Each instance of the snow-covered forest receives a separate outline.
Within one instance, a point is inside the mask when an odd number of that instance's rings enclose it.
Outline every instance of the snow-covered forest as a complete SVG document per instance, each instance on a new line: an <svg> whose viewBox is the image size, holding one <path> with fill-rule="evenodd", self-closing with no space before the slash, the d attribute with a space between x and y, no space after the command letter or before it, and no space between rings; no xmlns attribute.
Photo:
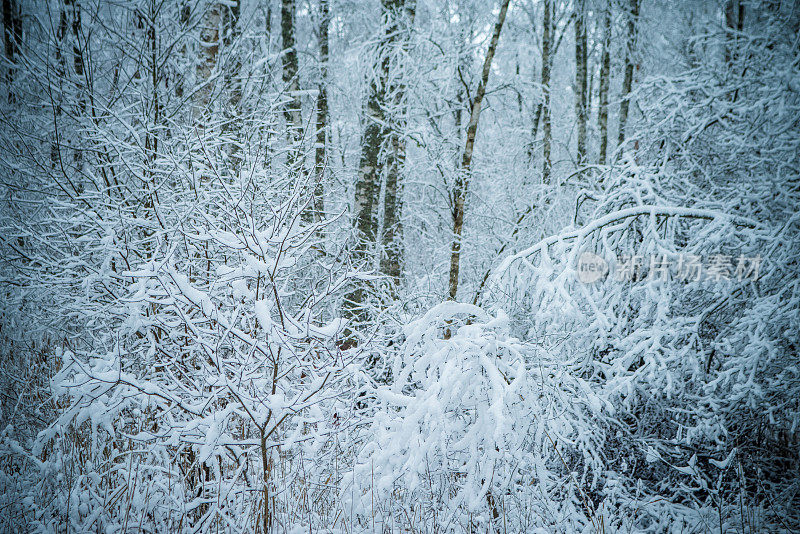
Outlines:
<svg viewBox="0 0 800 534"><path fill-rule="evenodd" d="M2 0L3 41L0 86L0 532L52 533L744 533L800 531L800 3L790 0Z"/></svg>

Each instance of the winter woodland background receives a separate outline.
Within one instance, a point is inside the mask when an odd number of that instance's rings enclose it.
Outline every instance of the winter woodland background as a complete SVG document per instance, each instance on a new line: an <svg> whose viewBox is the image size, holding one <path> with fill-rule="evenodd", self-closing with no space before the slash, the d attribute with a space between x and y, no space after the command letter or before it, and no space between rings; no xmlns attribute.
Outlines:
<svg viewBox="0 0 800 534"><path fill-rule="evenodd" d="M3 52L0 70L0 529L4 532L526 532L793 532L800 526L800 3L782 0L2 0ZM578 258L588 251L609 263L612 272L592 284L577 279Z"/></svg>

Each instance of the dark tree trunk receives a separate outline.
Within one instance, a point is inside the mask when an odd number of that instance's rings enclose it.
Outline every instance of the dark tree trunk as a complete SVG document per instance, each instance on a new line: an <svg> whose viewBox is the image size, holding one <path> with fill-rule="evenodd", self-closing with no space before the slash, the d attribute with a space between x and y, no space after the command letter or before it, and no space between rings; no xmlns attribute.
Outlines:
<svg viewBox="0 0 800 534"><path fill-rule="evenodd" d="M637 37L636 33L637 29L637 21L639 13L639 0L630 0L630 10L628 14L627 29L627 42L625 54L625 68L620 107L619 118L619 127L618 144L621 146L625 140L626 128L628 118L630 102L630 95L632 88L634 69L634 54Z"/></svg>
<svg viewBox="0 0 800 534"><path fill-rule="evenodd" d="M543 94L543 101L541 114L543 126L543 162L542 181L546 184L550 182L551 164L551 152L552 134L551 123L550 94L550 85L552 58L552 44L553 34L552 21L553 9L552 0L544 0L542 55L541 61L542 65L541 76L541 83Z"/></svg>
<svg viewBox="0 0 800 534"><path fill-rule="evenodd" d="M391 124L385 161L386 175L384 202L384 228L381 241L382 254L380 265L380 272L387 276L391 282L393 292L399 287L403 265L403 229L402 225L403 193L402 173L404 168L406 149L403 133L405 127L404 110L405 84L401 81L390 85L387 89L390 96L393 111L399 115L390 119ZM393 10L393 20L389 29L393 33L404 30L408 33L413 25L415 10L415 0L395 1L384 3L385 8ZM408 40L403 38L403 50Z"/></svg>
<svg viewBox="0 0 800 534"><path fill-rule="evenodd" d="M10 104L15 101L13 88L11 86L14 79L16 68L16 63L20 45L22 40L22 22L20 10L15 0L3 0L2 3L4 34L4 41L5 55L9 65L6 75L6 80L9 86L8 100Z"/></svg>
<svg viewBox="0 0 800 534"><path fill-rule="evenodd" d="M574 26L575 32L575 60L576 64L575 87L575 109L577 124L577 164L581 167L585 162L587 123L587 75L588 69L587 38L584 7L581 1L576 7L576 14Z"/></svg>
<svg viewBox="0 0 800 534"><path fill-rule="evenodd" d="M298 172L300 159L301 149L299 145L302 137L302 127L301 104L299 96L298 62L294 31L294 18L295 4L294 0L283 0L281 7L281 31L283 55L283 67L282 78L285 90L288 94L289 100L284 109L284 116L286 124L289 147L287 163L291 171Z"/></svg>
<svg viewBox="0 0 800 534"><path fill-rule="evenodd" d="M607 161L608 141L608 104L610 81L610 49L611 27L611 8L609 4L603 14L603 37L601 59L601 67L599 85L599 99L598 122L600 139L599 156L598 161L600 165L605 165Z"/></svg>
<svg viewBox="0 0 800 534"><path fill-rule="evenodd" d="M326 163L328 119L328 97L327 93L328 75L329 41L329 25L330 19L329 0L320 0L319 49L319 59L320 77L316 107L316 137L315 160L315 183L313 205L314 214L313 221L320 222L324 217L324 179Z"/></svg>

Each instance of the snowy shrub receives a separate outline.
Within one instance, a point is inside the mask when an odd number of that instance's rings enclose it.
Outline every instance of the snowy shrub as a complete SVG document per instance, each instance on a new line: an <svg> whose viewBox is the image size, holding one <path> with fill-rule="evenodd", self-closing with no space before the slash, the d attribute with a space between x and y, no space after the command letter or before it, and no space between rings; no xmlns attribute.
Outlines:
<svg viewBox="0 0 800 534"><path fill-rule="evenodd" d="M419 518L428 530L456 531L466 525L499 524L501 515L510 524L555 528L559 523L591 524L598 519L584 487L591 478L584 467L582 475L572 471L586 465L600 466L596 452L602 436L601 424L588 433L591 419L600 417L610 407L594 395L583 380L570 375L543 352L510 336L507 316L500 310L493 316L473 305L446 302L436 306L405 327L405 344L393 363L391 385L376 388L378 403L367 440L351 475L343 481L342 495L361 516L365 526L378 516L382 522L401 512ZM553 508L551 499L562 503ZM532 496L529 487L537 488Z"/></svg>
<svg viewBox="0 0 800 534"><path fill-rule="evenodd" d="M635 193L641 187L640 201L652 195L657 201L659 187L647 170L633 167L628 181L623 174L605 195L608 203L618 202L621 209L603 214L604 204L585 226L564 231L506 259L494 273L492 299L511 310L511 319L524 336L559 354L570 371L585 379L594 393L612 405L616 418L605 422L610 430L600 450L615 452L601 462L605 471L627 474L628 480L615 489L616 499L670 500L676 508L643 508L635 514L640 527L654 528L652 522L669 512L670 522L714 516L730 522L741 521L744 501L768 522L779 525L788 509L773 503L763 487L770 485L792 492L797 479L781 467L791 463L786 437L798 423L794 402L776 401L787 393L797 398L798 370L792 362L794 329L800 319L797 286L784 277L796 269L796 251L770 245L778 235L796 235L796 217L790 216L778 226L729 212L671 206L625 205L638 195L619 198L617 192ZM611 267L609 274L594 284L581 283L576 275L580 255L587 251L600 255ZM704 270L717 258L725 258L724 272L704 271L687 280L678 271L688 258L701 258ZM624 277L625 254L642 260L630 277ZM766 443L784 452L764 463ZM754 261L761 271L752 272Z"/></svg>
<svg viewBox="0 0 800 534"><path fill-rule="evenodd" d="M265 529L276 520L276 493L288 491L293 478L285 471L307 447L310 459L323 454L332 432L346 423L351 405L346 402L359 377L352 357L339 352L336 340L344 324L330 315L330 303L347 279L326 263L314 246L316 227L299 223L303 207L296 192L264 202L259 219L252 218L251 206L221 195L218 207L236 217L231 225L208 216L192 230L196 241L219 259L206 267L204 257L174 247L158 250L140 267L120 274L130 280L120 301L126 313L116 325L118 338L106 340L107 352L62 351L59 373L52 379L53 396L61 409L57 419L37 437L31 456L37 465L43 493L52 484L56 499L29 503L38 529L49 533L65 521L76 531L90 531L98 524L117 531L144 524L161 531L204 528ZM293 275L301 262L306 262L303 279ZM310 287L301 284L316 275Z"/></svg>

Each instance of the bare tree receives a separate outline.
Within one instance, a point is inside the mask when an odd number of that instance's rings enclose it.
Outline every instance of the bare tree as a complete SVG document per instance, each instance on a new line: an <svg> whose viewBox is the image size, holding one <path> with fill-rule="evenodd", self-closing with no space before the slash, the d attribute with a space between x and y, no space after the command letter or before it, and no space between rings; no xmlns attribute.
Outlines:
<svg viewBox="0 0 800 534"><path fill-rule="evenodd" d="M458 288L462 237L466 197L469 187L469 175L471 171L472 161L475 139L482 107L492 63L498 44L500 35L508 10L509 0L502 0L498 16L484 61L481 77L474 98L471 103L471 110L466 135L466 142L452 195L453 201L452 213L453 225L453 241L451 247L451 252L449 278L449 296L451 300L456 300Z"/></svg>
<svg viewBox="0 0 800 534"><path fill-rule="evenodd" d="M316 136L315 159L315 182L313 206L314 212L314 221L319 223L324 217L324 178L326 165L328 134L328 77L330 13L329 0L320 0L319 5L320 10L319 33L319 73L318 94L316 104Z"/></svg>
<svg viewBox="0 0 800 534"><path fill-rule="evenodd" d="M392 228L382 240L393 245L391 249L399 251L394 245L400 242L398 237L400 206L399 172L404 158L404 146L390 122L392 118L389 108L400 91L390 79L392 49L398 38L400 23L398 19L404 11L405 0L382 0L382 15L383 29L376 64L376 73L372 76L366 108L367 122L361 137L361 155L357 180L355 185L354 224L356 232L356 243L353 251L354 261L363 262L367 260L369 250L375 245L378 235L378 199L382 174L387 174L389 218L386 226ZM345 307L349 316L363 321L366 317L363 307L367 288L362 282L346 298ZM389 264L383 264L386 270L399 275L399 258L393 255ZM384 151L382 147L387 145L389 150ZM405 13L413 13L413 7Z"/></svg>
<svg viewBox="0 0 800 534"><path fill-rule="evenodd" d="M598 122L600 141L598 161L600 165L605 165L607 160L608 140L608 104L610 81L610 50L611 28L611 3L609 3L603 12L603 24L601 62L600 78L599 83L599 99Z"/></svg>
<svg viewBox="0 0 800 534"><path fill-rule="evenodd" d="M621 147L625 139L625 131L628 118L630 102L630 95L632 88L634 69L634 55L637 38L637 21L639 14L640 0L630 0L630 8L626 15L627 17L627 40L625 52L625 68L619 115L619 128L618 143Z"/></svg>
<svg viewBox="0 0 800 534"><path fill-rule="evenodd" d="M392 76L393 81L387 89L395 116L391 122L391 128L387 142L388 146L386 151L383 231L381 237L382 254L380 264L380 272L390 278L393 292L399 286L403 265L403 230L402 226L403 192L402 173L405 162L406 150L406 143L404 138L405 86L401 76ZM416 0L396 1L392 7L393 16L390 32L395 33L410 28L413 24ZM408 39L403 38L398 51L405 56Z"/></svg>
<svg viewBox="0 0 800 534"><path fill-rule="evenodd" d="M194 120L199 128L203 128L206 120L203 116L208 112L213 86L212 74L216 68L220 46L220 27L222 19L222 4L214 2L207 7L202 19L200 30L200 45L198 62L196 68L196 75L199 86L196 92Z"/></svg>
<svg viewBox="0 0 800 534"><path fill-rule="evenodd" d="M577 125L577 162L578 166L584 165L585 161L587 127L588 93L587 85L588 57L587 30L585 5L583 0L577 0L575 8L575 20L574 24L575 36L575 61L576 65L575 82L575 109Z"/></svg>
<svg viewBox="0 0 800 534"><path fill-rule="evenodd" d="M551 168L551 148L552 138L551 115L551 101L550 84L553 49L552 51L553 37L553 7L552 0L544 0L543 6L544 10L543 19L543 32L541 58L541 85L543 93L543 101L541 111L543 126L543 159L542 180L545 184L549 183Z"/></svg>
<svg viewBox="0 0 800 534"><path fill-rule="evenodd" d="M298 61L294 31L294 24L295 4L294 0L282 0L281 9L281 33L283 53L283 68L282 77L284 88L288 93L288 101L284 108L284 115L287 127L288 141L290 145L287 162L290 170L298 171L294 168L299 164L299 146L302 136L302 107L299 95Z"/></svg>
<svg viewBox="0 0 800 534"><path fill-rule="evenodd" d="M22 20L20 8L14 0L3 0L2 5L5 57L9 64L6 76L7 82L9 86L9 92L8 97L9 103L13 103L14 99L14 94L11 86L16 68L17 57L22 39Z"/></svg>

